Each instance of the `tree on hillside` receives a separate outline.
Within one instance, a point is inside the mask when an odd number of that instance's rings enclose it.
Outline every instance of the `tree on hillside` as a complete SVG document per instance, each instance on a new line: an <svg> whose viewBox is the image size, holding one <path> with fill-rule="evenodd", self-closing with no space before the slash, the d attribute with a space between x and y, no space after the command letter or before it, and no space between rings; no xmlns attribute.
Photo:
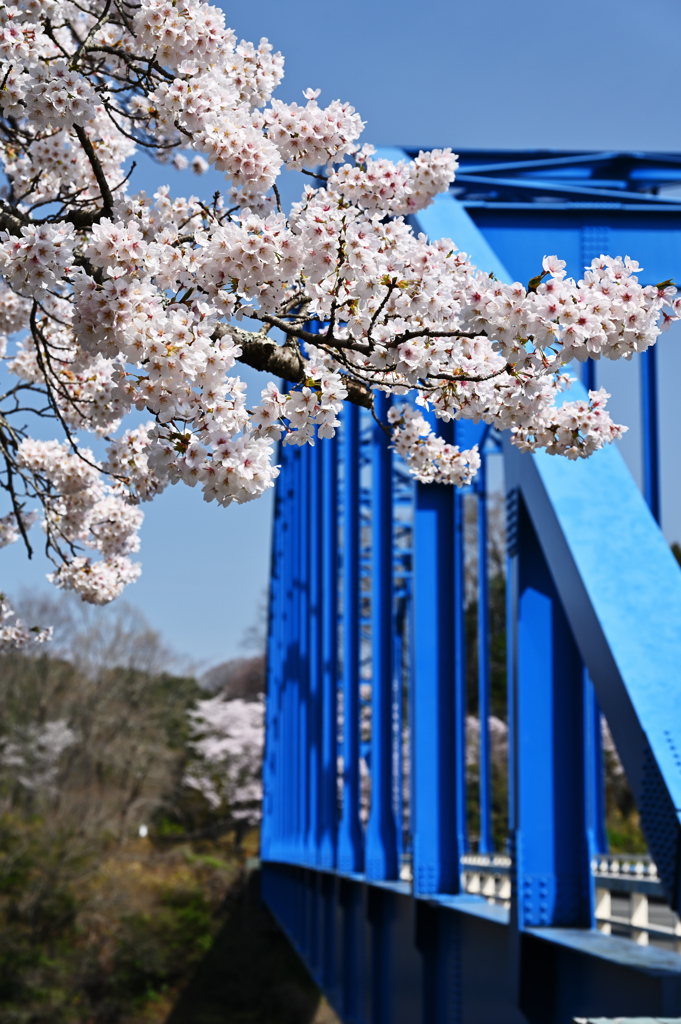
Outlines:
<svg viewBox="0 0 681 1024"><path fill-rule="evenodd" d="M89 842L95 836L126 837L161 807L174 812L177 792L185 768L192 721L188 716L201 692L193 679L170 674L171 659L158 637L139 614L122 605L107 620L80 612L79 602L41 599L36 614L55 623L55 644L29 658L23 651L0 653L0 705L4 710L0 727L0 815L20 809Z"/></svg>
<svg viewBox="0 0 681 1024"><path fill-rule="evenodd" d="M205 500L225 505L257 498L277 476L274 442L302 445L333 436L344 400L371 409L419 480L467 484L480 464L477 449L461 451L437 436L422 414L431 409L439 419L483 418L525 451L541 448L572 458L585 457L622 433L607 413L605 391L591 392L587 400L555 404L569 382L564 366L572 359L625 357L648 348L680 309L670 282L642 288L634 260L600 256L578 283L565 277L565 262L548 255L529 284L505 284L474 267L452 240L416 236L406 218L429 205L453 181L458 161L449 149L420 153L413 161L389 162L358 141L364 125L354 108L336 99L324 108L310 89L301 105L272 98L283 73L283 59L263 38L258 45L236 40L219 9L194 0L21 0L17 6L0 6L0 153L7 182L0 204L0 328L9 377L0 405L1 484L9 506L0 526L0 544L22 539L30 553L29 526L40 516L56 584L93 603L107 603L139 575L140 502L152 500L169 483L198 484ZM134 190L134 151L201 172L209 163L225 175L225 191L206 203L159 188L152 198ZM276 180L285 167L304 171L310 183L287 217L281 208ZM247 409L239 362L273 375L256 406ZM81 438L87 432L108 441L107 457L99 462ZM3 629L8 645L30 640L27 628L8 620ZM38 440L31 416L53 420L55 439ZM133 409L148 413L146 424L123 430L125 417ZM9 349L5 336L19 332L20 340Z"/></svg>

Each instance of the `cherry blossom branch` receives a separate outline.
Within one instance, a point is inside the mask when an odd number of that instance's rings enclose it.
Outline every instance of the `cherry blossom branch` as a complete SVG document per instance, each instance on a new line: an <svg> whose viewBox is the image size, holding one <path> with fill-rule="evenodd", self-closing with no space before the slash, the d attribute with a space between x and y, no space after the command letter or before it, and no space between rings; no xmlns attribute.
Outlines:
<svg viewBox="0 0 681 1024"><path fill-rule="evenodd" d="M280 345L269 339L263 339L257 335L231 325L219 325L213 336L220 338L230 334L242 349L241 355L237 357L239 361L257 370L264 371L295 385L304 383L306 379L305 363L298 349L291 346ZM363 385L353 379L343 378L348 391L347 400L351 403L368 409L372 408L373 402L370 391ZM319 336L306 332L313 338L319 340Z"/></svg>
<svg viewBox="0 0 681 1024"><path fill-rule="evenodd" d="M91 141L86 132L81 126L74 124L74 130L85 153L89 161L98 184L103 202L103 207L100 216L110 216L113 210L113 197L101 163L98 158ZM93 223L97 222L93 218Z"/></svg>

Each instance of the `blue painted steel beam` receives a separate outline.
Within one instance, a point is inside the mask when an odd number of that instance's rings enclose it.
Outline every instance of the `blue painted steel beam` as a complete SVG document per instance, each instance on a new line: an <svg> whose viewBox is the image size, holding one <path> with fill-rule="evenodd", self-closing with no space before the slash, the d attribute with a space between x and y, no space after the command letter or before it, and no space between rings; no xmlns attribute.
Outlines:
<svg viewBox="0 0 681 1024"><path fill-rule="evenodd" d="M278 796L282 818L282 832L280 852L282 860L294 861L296 852L294 847L298 826L299 804L298 771L299 745L298 700L299 646L298 634L299 624L298 571L300 539L299 519L300 491L300 450L290 452L286 485L286 528L284 566L285 594L285 652L283 676L283 702L281 740L282 761L281 780Z"/></svg>
<svg viewBox="0 0 681 1024"><path fill-rule="evenodd" d="M359 408L347 403L342 413L343 512L342 584L343 614L342 624L343 636L342 677L343 711L343 775L342 808L338 839L338 867L340 871L352 873L363 870L363 837L359 815L359 688L360 656L360 601L359 578L360 574L359 445Z"/></svg>
<svg viewBox="0 0 681 1024"><path fill-rule="evenodd" d="M455 651L462 638L455 635L454 592L452 586L455 556L454 505L456 492L449 486L417 484L414 535L414 572L413 725L412 746L413 768L413 873L415 894L456 893L460 890L460 830L456 828L462 809L457 804L457 798L464 801L463 812L465 816L465 787L459 786L461 765L460 732L456 727Z"/></svg>
<svg viewBox="0 0 681 1024"><path fill-rule="evenodd" d="M514 688L514 741L516 764L515 848L519 927L543 925L589 927L592 921L592 889L589 852L586 840L586 814L583 743L584 729L584 692L582 663L548 567L521 499L518 510L518 583L515 638L517 673Z"/></svg>
<svg viewBox="0 0 681 1024"><path fill-rule="evenodd" d="M366 838L365 870L368 879L396 879L398 874L396 827L392 801L392 707L393 609L392 546L393 537L392 490L392 458L387 434L377 422L372 427L371 613L372 688L371 707L371 803ZM387 421L388 397L379 391L375 397L376 416L383 422Z"/></svg>
<svg viewBox="0 0 681 1024"><path fill-rule="evenodd" d="M508 776L508 827L507 850L514 863L516 854L515 847L515 838L518 825L517 796L516 718L515 707L517 696L517 622L516 613L518 606L519 592L518 543L518 515L519 511L518 490L508 488L506 496L506 659L508 754L507 764ZM517 921L517 885L513 897L514 916ZM512 875L512 884L517 880Z"/></svg>
<svg viewBox="0 0 681 1024"><path fill-rule="evenodd" d="M434 201L427 209L420 211L415 220L417 227L426 233L431 240L443 237L451 238L459 249L469 255L474 263L484 271L495 275L499 280L513 282L512 277L490 244L461 203L457 202L451 194L436 196Z"/></svg>
<svg viewBox="0 0 681 1024"><path fill-rule="evenodd" d="M337 809L337 679L338 657L338 533L337 516L338 494L338 443L336 437L320 444L321 476L321 685L321 756L319 790L319 831L318 864L324 868L334 868L336 860Z"/></svg>
<svg viewBox="0 0 681 1024"><path fill-rule="evenodd" d="M606 811L605 804L605 777L601 719L602 715L595 692L587 671L584 669L584 692L585 726L584 741L587 829L587 840L591 856L608 852L609 847L605 824Z"/></svg>
<svg viewBox="0 0 681 1024"><path fill-rule="evenodd" d="M464 515L463 495L456 489L454 495L454 535L453 590L454 605L453 632L456 640L454 671L455 718L453 739L455 766L455 804L457 847L460 853L467 852L469 848L467 813L466 752L467 687L466 664L465 582Z"/></svg>
<svg viewBox="0 0 681 1024"><path fill-rule="evenodd" d="M297 818L293 846L295 862L305 865L307 856L306 840L308 827L309 801L308 749L310 740L309 725L309 691L310 613L309 502L310 478L310 446L300 448L298 486L299 490L297 532L297 589L296 600L298 617L297 622L298 653L296 686L294 690L296 698L297 727L298 745L295 753L297 773Z"/></svg>
<svg viewBox="0 0 681 1024"><path fill-rule="evenodd" d="M464 171L457 174L457 180L463 183L474 185L482 185L508 192L517 191L570 197L574 196L612 199L620 203L629 198L640 205L648 205L652 208L661 204L671 207L681 206L681 200L674 197L650 195L641 192L624 193L616 189L600 188L549 182L538 178L529 179L523 178L493 178L481 175L468 174Z"/></svg>
<svg viewBox="0 0 681 1024"><path fill-rule="evenodd" d="M494 850L492 830L492 772L489 721L491 712L490 677L489 597L488 578L488 555L486 457L484 453L476 482L477 502L477 564L478 586L477 619L479 750L479 802L480 824L478 852L489 853Z"/></svg>
<svg viewBox="0 0 681 1024"><path fill-rule="evenodd" d="M644 496L654 518L659 524L661 513L660 487L659 434L657 367L657 347L653 346L641 354L641 379L643 442L643 466Z"/></svg>
<svg viewBox="0 0 681 1024"><path fill-rule="evenodd" d="M510 160L506 159L499 162L480 163L469 166L466 162L464 165L468 173L479 174L490 172L532 170L548 170L554 168L562 169L587 164L596 164L610 160L617 155L616 151L606 152L587 153L572 155L564 154L552 157Z"/></svg>
<svg viewBox="0 0 681 1024"><path fill-rule="evenodd" d="M596 381L596 365L595 361L591 359L587 359L584 363L581 364L581 377L586 391L595 390L597 386Z"/></svg>
<svg viewBox="0 0 681 1024"><path fill-rule="evenodd" d="M277 797L281 774L281 726L285 647L286 588L284 554L286 527L286 484L287 460L283 446L279 443L277 455L280 466L280 479L275 491L275 503L272 536L271 571L268 618L266 728L265 739L265 753L263 761L263 808L261 838L261 850L264 857L277 858L281 832L281 805Z"/></svg>
<svg viewBox="0 0 681 1024"><path fill-rule="evenodd" d="M306 753L307 813L304 862L313 867L318 865L321 755L321 724L322 622L322 562L321 543L322 521L322 476L320 462L320 447L305 447L304 457L308 465L308 475L307 502L307 518L308 602L307 622L308 642L307 673L308 683L306 716L307 724L307 736L304 742Z"/></svg>

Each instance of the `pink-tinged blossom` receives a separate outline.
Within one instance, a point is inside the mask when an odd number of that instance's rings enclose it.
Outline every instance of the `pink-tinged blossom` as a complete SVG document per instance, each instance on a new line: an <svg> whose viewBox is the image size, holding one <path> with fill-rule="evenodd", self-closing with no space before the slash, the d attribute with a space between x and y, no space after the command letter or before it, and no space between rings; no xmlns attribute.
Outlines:
<svg viewBox="0 0 681 1024"><path fill-rule="evenodd" d="M422 483L443 483L463 486L470 483L480 466L480 457L477 446L471 449L462 451L456 446L448 444L434 433L430 425L419 410L407 405L390 408L388 417L393 429L392 436L393 447L405 460L415 478Z"/></svg>
<svg viewBox="0 0 681 1024"><path fill-rule="evenodd" d="M49 442L26 440L19 445L18 464L20 469L32 471L42 480L52 485L55 496L43 500L44 513L43 528L72 549L77 544L96 550L103 556L100 562L81 556L69 557L49 578L57 587L74 590L87 602L95 604L106 603L120 594L125 586L139 576L140 566L127 557L139 549L138 533L143 520L143 513L114 492L104 481L89 450L82 450L82 456L71 453L66 446L55 441Z"/></svg>

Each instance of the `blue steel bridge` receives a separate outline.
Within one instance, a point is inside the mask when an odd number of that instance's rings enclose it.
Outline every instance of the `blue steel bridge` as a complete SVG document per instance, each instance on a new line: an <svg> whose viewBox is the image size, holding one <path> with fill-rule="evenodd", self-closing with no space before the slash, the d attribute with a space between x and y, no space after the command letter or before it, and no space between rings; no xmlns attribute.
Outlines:
<svg viewBox="0 0 681 1024"><path fill-rule="evenodd" d="M681 697L681 572L659 528L660 490L656 348L640 357L644 489L642 495L615 445L584 462L519 453L483 423L440 426L460 446L481 445L483 469L469 491L414 484L365 409L346 406L338 438L309 449L281 448L273 530L262 848L263 897L345 1024L568 1024L575 1016L681 1016ZM414 226L432 238L448 236L480 266L503 280L526 282L538 272L544 254L559 253L574 278L600 253L631 255L644 267L643 284L681 275L681 158L657 153L464 152L454 188L415 218ZM638 808L650 857L609 856L604 823L603 714L614 739ZM494 528L494 492L505 493L505 582L491 573L488 534ZM494 728L508 744L508 778L493 755ZM499 606L499 586L505 587L505 629L490 622L492 595ZM496 716L492 717L491 664L505 646L505 670L495 675ZM586 386L598 385L599 363L579 368ZM478 733L465 726L469 707L477 708Z"/></svg>

